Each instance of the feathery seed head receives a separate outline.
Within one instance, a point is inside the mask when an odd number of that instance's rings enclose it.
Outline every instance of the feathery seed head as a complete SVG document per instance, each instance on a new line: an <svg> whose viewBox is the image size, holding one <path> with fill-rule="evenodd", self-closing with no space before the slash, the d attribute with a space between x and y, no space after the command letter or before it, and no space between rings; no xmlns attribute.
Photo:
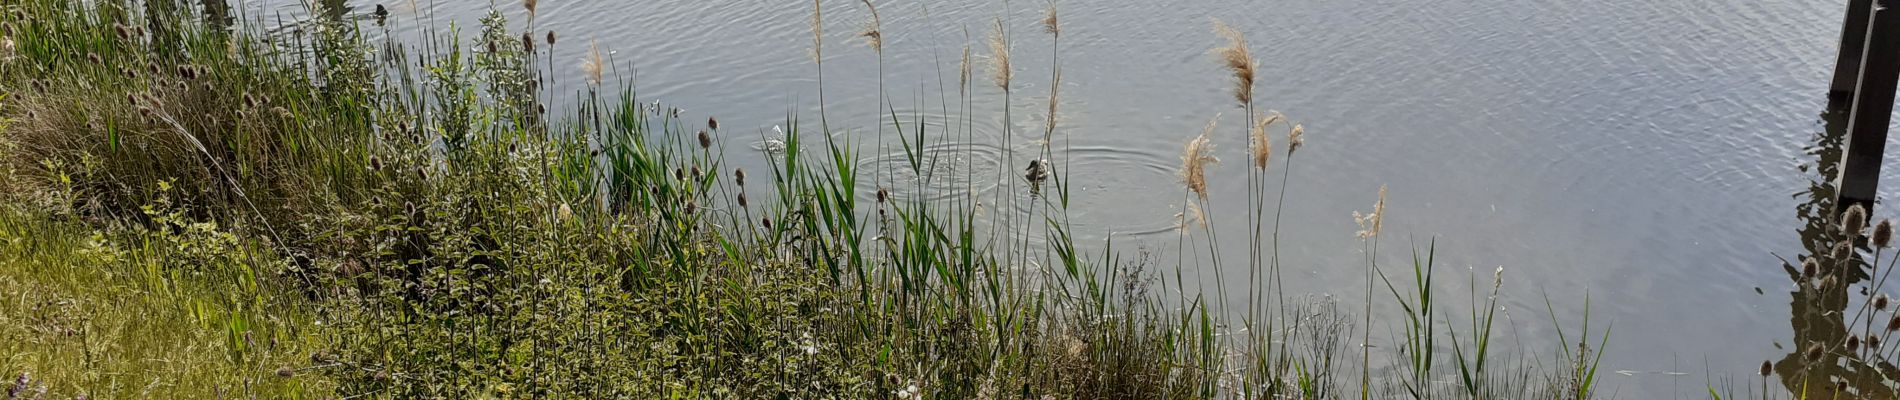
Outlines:
<svg viewBox="0 0 1900 400"><path fill-rule="evenodd" d="M859 33L859 36L866 38L867 44L870 47L878 54L882 55L882 45L881 20L874 5L868 0L860 0L869 10L871 14L871 19L867 21L864 30Z"/></svg>
<svg viewBox="0 0 1900 400"><path fill-rule="evenodd" d="M1054 0L1050 0L1044 12L1044 16L1041 22L1044 28L1043 32L1060 37L1060 28L1057 10Z"/></svg>
<svg viewBox="0 0 1900 400"><path fill-rule="evenodd" d="M1210 142L1210 134L1216 128L1219 117L1218 115L1209 122L1201 134L1188 142L1184 147L1182 158L1183 165L1179 175L1188 190L1203 200L1207 199L1208 193L1206 175L1208 166L1220 162L1213 154L1214 145Z"/></svg>
<svg viewBox="0 0 1900 400"><path fill-rule="evenodd" d="M1870 238L1871 244L1879 248L1885 248L1890 246L1894 231L1893 222L1889 219L1884 219L1875 225Z"/></svg>
<svg viewBox="0 0 1900 400"><path fill-rule="evenodd" d="M1250 150L1253 167L1264 171L1268 166L1271 156L1271 141L1266 129L1283 118L1278 112L1258 116L1250 131Z"/></svg>
<svg viewBox="0 0 1900 400"><path fill-rule="evenodd" d="M1244 36L1241 32L1218 19L1213 19L1214 33L1227 41L1227 46L1216 49L1216 54L1236 80L1235 99L1244 105L1252 103L1254 85L1258 61L1252 57Z"/></svg>
<svg viewBox="0 0 1900 400"><path fill-rule="evenodd" d="M994 84L1005 91L1009 91L1013 71L1010 62L1010 53L1004 25L1000 17L995 19L988 42L992 54L990 68L991 77Z"/></svg>
<svg viewBox="0 0 1900 400"><path fill-rule="evenodd" d="M1368 239L1377 237L1382 229L1382 220L1385 213L1386 196L1387 190L1386 186L1382 185L1379 193L1379 197L1370 214L1361 214L1357 212L1354 213L1355 222L1362 228L1356 235L1362 239Z"/></svg>
<svg viewBox="0 0 1900 400"><path fill-rule="evenodd" d="M972 76L971 65L971 58L972 50L970 45L967 42L964 47L959 65L959 83L960 93L967 93L969 82Z"/></svg>
<svg viewBox="0 0 1900 400"><path fill-rule="evenodd" d="M1867 213L1865 208L1861 204L1856 204L1849 207L1843 214L1841 218L1842 231L1848 234L1851 239L1859 236L1865 228L1867 219Z"/></svg>
<svg viewBox="0 0 1900 400"><path fill-rule="evenodd" d="M1289 146L1288 155L1290 156L1300 148L1303 146L1303 139L1304 129L1302 124L1295 124L1290 130L1288 135L1289 141Z"/></svg>
<svg viewBox="0 0 1900 400"><path fill-rule="evenodd" d="M819 0L813 0L813 12L811 22L811 27L813 35L813 47L811 50L811 54L815 62L822 64L823 23L822 12L822 6Z"/></svg>
<svg viewBox="0 0 1900 400"><path fill-rule="evenodd" d="M598 45L597 40L590 40L590 51L588 57L584 59L581 68L593 84L598 85L603 82L603 74L605 66L603 57Z"/></svg>

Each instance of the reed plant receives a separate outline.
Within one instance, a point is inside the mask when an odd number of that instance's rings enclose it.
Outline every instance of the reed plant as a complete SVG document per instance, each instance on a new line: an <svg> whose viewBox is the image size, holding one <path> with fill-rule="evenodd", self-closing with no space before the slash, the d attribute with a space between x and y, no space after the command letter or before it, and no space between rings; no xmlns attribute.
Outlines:
<svg viewBox="0 0 1900 400"><path fill-rule="evenodd" d="M196 386L185 394L361 397L1070 398L1345 398L1432 397L1426 383L1441 378L1435 342L1449 336L1465 398L1490 398L1552 389L1593 398L1602 345L1561 349L1569 361L1559 369L1509 376L1492 368L1497 283L1488 297L1473 288L1470 333L1451 331L1432 297L1431 256L1415 263L1415 295L1407 297L1377 266L1385 196L1361 222L1369 245L1365 321L1358 327L1330 300L1285 295L1278 246L1292 156L1303 144L1304 127L1255 106L1256 62L1239 30L1216 23L1228 46L1218 52L1246 121L1249 294L1236 306L1227 295L1210 180L1224 136L1213 121L1182 148L1183 227L1175 253L1208 260L1219 286L1212 293L1190 285L1188 260L1177 258L1169 282L1164 255L1123 253L1117 242L1079 243L1070 220L1069 136L1057 150L1064 25L1051 1L1040 22L1050 39L1050 95L1036 154L1018 181L1011 97L1020 86L1014 68L1009 20L990 23L988 77L1002 96L1004 166L992 173L967 156L959 168L969 186L992 175L1001 189L931 196L944 143L975 138L972 52L965 47L958 72L959 117L900 116L880 87L876 149L888 128L903 150L903 164L865 168L864 138L832 130L824 104L824 9L814 0L812 50L821 106L816 125L789 114L762 170L744 171L727 162L725 145L738 131L638 94L594 39L579 71L586 82L567 110L548 110L555 73L553 26L511 31L503 12L490 11L466 38L453 26L412 46L321 9L301 31L272 32L255 20L222 26L212 10L164 1L77 3L30 0L4 6L0 90L7 211L0 232L10 235L0 279L65 282L21 296L70 296L160 310L138 315L83 308L78 313L116 327L189 313L181 335L99 336L115 342L182 340L223 332L222 361L193 359L185 372L151 372ZM1372 378L1373 280L1383 278L1401 306L1414 373ZM134 396L113 378L8 355L0 370L31 373L17 388ZM1271 236L1265 230L1273 129L1287 133ZM86 258L89 231L138 262ZM863 36L881 59L890 29L866 0L872 23ZM1345 340L1356 329L1364 333L1356 372ZM122 360L148 350L82 346ZM107 293L86 286L118 282L144 289ZM0 303L1 319L39 312ZM900 173L917 178L912 194L894 186ZM167 342L150 351L192 351L199 347ZM41 335L0 330L0 339ZM1339 377L1360 374L1358 391ZM262 334L279 344L255 350ZM53 235L48 252L33 237Z"/></svg>

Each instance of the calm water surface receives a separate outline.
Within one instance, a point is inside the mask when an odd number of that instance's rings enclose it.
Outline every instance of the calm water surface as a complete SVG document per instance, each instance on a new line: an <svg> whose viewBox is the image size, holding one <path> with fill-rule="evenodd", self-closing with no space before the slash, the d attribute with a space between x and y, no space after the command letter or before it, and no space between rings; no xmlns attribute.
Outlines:
<svg viewBox="0 0 1900 400"><path fill-rule="evenodd" d="M1573 327L1589 295L1593 322L1613 321L1604 390L1626 398L1694 397L1727 376L1750 382L1757 364L1798 351L1791 317L1793 282L1776 257L1803 257L1811 186L1828 135L1822 114L1844 7L1841 0L1361 1L1223 0L1174 1L1062 0L1062 108L1058 140L1069 140L1076 182L1075 230L1094 243L1113 235L1119 247L1172 251L1182 195L1175 177L1181 146L1218 113L1226 113L1213 182L1214 214L1238 221L1245 196L1240 111L1231 101L1229 80L1207 51L1221 44L1208 27L1216 16L1247 32L1262 63L1257 102L1290 115L1308 128L1307 145L1298 155L1285 208L1287 284L1298 292L1333 295L1349 306L1363 301L1363 255L1351 212L1370 209L1380 185L1390 185L1386 254L1402 256L1408 243L1437 242L1440 265L1460 282L1442 289L1462 295L1465 271L1475 270L1482 282L1503 265L1506 314L1518 325L1507 337L1540 349L1556 344L1543 297L1554 299L1557 315ZM536 31L557 30L555 94L579 90L581 57L592 40L619 62L621 80L635 82L641 98L678 105L696 118L716 115L731 134L721 140L729 149L748 149L791 112L815 121L818 89L810 52L810 2L783 0L649 0L618 2L542 0ZM1040 130L1048 88L1050 43L1037 24L1041 2L895 0L882 3L889 97L900 115L957 116L955 67L963 45L982 38L999 15L1015 27L1017 90L1011 105L1017 132ZM853 35L869 17L855 1L827 0L826 90L832 128L860 134L875 159L878 58ZM402 35L446 31L453 20L469 38L486 1L390 1L390 29ZM948 146L968 162L1000 168L1005 163L1001 91L979 83L974 90L976 140ZM247 4L262 15L302 13L293 0ZM526 27L526 12L511 2L503 6L517 28ZM1397 326L1374 328L1375 342L1388 349ZM1239 222L1221 228L1230 243L1245 241ZM349 1L351 15L365 16L375 3ZM1019 139L1013 149L1020 164L1035 151ZM1230 260L1245 260L1244 248L1229 243ZM738 164L762 169L756 156Z"/></svg>

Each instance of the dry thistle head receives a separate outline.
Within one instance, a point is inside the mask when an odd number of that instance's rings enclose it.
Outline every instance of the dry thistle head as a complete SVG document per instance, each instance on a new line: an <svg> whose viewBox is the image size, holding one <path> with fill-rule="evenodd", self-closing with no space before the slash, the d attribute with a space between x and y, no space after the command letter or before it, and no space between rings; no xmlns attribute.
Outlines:
<svg viewBox="0 0 1900 400"><path fill-rule="evenodd" d="M1054 0L1050 0L1044 11L1044 16L1041 22L1044 28L1044 32L1056 36L1060 37L1060 28L1057 10Z"/></svg>
<svg viewBox="0 0 1900 400"><path fill-rule="evenodd" d="M1866 209L1861 204L1856 204L1849 207L1843 214L1841 218L1842 231L1848 234L1850 238L1858 237L1866 227L1867 215Z"/></svg>
<svg viewBox="0 0 1900 400"><path fill-rule="evenodd" d="M1216 54L1236 80L1235 97L1242 105L1251 104L1258 61L1252 57L1243 34L1220 20L1213 19L1214 33L1228 41L1228 45L1215 50Z"/></svg>
<svg viewBox="0 0 1900 400"><path fill-rule="evenodd" d="M990 67L991 77L995 85L1007 92L1010 88L1012 73L1010 61L1010 52L1002 19L1000 17L995 19L992 30L988 41L992 56Z"/></svg>
<svg viewBox="0 0 1900 400"><path fill-rule="evenodd" d="M1373 211L1369 214L1354 213L1355 222L1362 228L1356 235L1362 239L1367 239L1377 237L1382 229L1382 220L1385 213L1385 208L1387 189L1383 184L1379 192L1379 197L1373 208Z"/></svg>
<svg viewBox="0 0 1900 400"><path fill-rule="evenodd" d="M870 47L878 54L882 55L882 45L881 20L874 5L868 0L860 0L867 8L871 14L871 19L866 22L866 26L859 34L860 37L866 38L867 44Z"/></svg>
<svg viewBox="0 0 1900 400"><path fill-rule="evenodd" d="M602 54L598 46L597 40L590 40L590 51L588 57L584 59L581 68L587 75L589 79L593 84L598 85L603 82L603 78L604 62Z"/></svg>
<svg viewBox="0 0 1900 400"><path fill-rule="evenodd" d="M1872 245L1878 248L1885 248L1890 246L1893 235L1893 222L1889 219L1884 219L1876 224L1870 237L1870 241Z"/></svg>
<svg viewBox="0 0 1900 400"><path fill-rule="evenodd" d="M1216 128L1219 117L1218 115L1209 122L1201 134L1187 143L1184 147L1182 158L1183 165L1179 175L1188 190L1203 200L1207 198L1207 191L1206 172L1208 166L1219 162L1218 158L1212 155L1214 146L1211 142L1210 137L1211 132Z"/></svg>

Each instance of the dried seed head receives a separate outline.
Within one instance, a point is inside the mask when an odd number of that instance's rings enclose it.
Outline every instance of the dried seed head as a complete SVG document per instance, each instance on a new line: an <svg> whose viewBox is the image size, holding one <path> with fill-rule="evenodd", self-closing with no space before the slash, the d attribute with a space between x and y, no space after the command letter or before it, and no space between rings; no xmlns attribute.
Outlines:
<svg viewBox="0 0 1900 400"><path fill-rule="evenodd" d="M1355 222L1362 228L1356 235L1362 239L1367 239L1377 237L1382 229L1382 219L1385 214L1386 192L1386 187L1382 184L1379 194L1379 198L1370 214L1361 214L1357 212L1354 213Z"/></svg>
<svg viewBox="0 0 1900 400"><path fill-rule="evenodd" d="M370 156L369 161L370 171L380 171L383 166L380 158L375 156Z"/></svg>
<svg viewBox="0 0 1900 400"><path fill-rule="evenodd" d="M88 62L95 65L99 65L103 63L102 57L97 54L88 52L87 57Z"/></svg>
<svg viewBox="0 0 1900 400"><path fill-rule="evenodd" d="M1303 138L1304 130L1303 125L1297 124L1290 129L1288 137L1289 139L1289 146L1288 155L1290 156L1300 148L1303 146Z"/></svg>
<svg viewBox="0 0 1900 400"><path fill-rule="evenodd" d="M857 35L866 39L867 46L871 47L878 54L882 55L882 45L881 20L874 5L868 0L860 0L869 10L872 16L870 20L866 21L866 27Z"/></svg>
<svg viewBox="0 0 1900 400"><path fill-rule="evenodd" d="M1265 170L1271 161L1271 141L1266 129L1273 124L1283 120L1283 116L1277 112L1258 115L1254 124L1250 130L1250 151L1253 166L1257 169Z"/></svg>
<svg viewBox="0 0 1900 400"><path fill-rule="evenodd" d="M716 131L719 129L719 125L718 120L714 117L709 117L708 120L707 125L710 130Z"/></svg>
<svg viewBox="0 0 1900 400"><path fill-rule="evenodd" d="M523 5L527 10L530 14L532 18L536 12L537 4L537 0L524 0Z"/></svg>
<svg viewBox="0 0 1900 400"><path fill-rule="evenodd" d="M689 200L685 205L684 210L685 214L690 215L695 214L698 208L695 200Z"/></svg>
<svg viewBox="0 0 1900 400"><path fill-rule="evenodd" d="M889 194L888 189L883 188L879 188L876 193L876 202L881 204L886 202L888 198Z"/></svg>
<svg viewBox="0 0 1900 400"><path fill-rule="evenodd" d="M1013 72L1010 63L1010 51L1005 33L1005 27L1000 17L995 20L988 42L992 55L990 70L992 80L994 84L1005 91L1009 91Z"/></svg>
<svg viewBox="0 0 1900 400"><path fill-rule="evenodd" d="M1813 257L1810 257L1802 262L1801 271L1803 279L1812 279L1816 276L1819 267L1817 259Z"/></svg>
<svg viewBox="0 0 1900 400"><path fill-rule="evenodd" d="M1861 343L1860 337L1856 336L1849 336L1845 344L1846 352L1853 353L1858 351Z"/></svg>
<svg viewBox="0 0 1900 400"><path fill-rule="evenodd" d="M1760 367L1759 374L1764 377L1770 376L1772 372L1772 363L1769 361L1763 361Z"/></svg>
<svg viewBox="0 0 1900 400"><path fill-rule="evenodd" d="M736 169L734 173L735 180L737 185L741 186L745 186L746 176L746 172L742 169Z"/></svg>
<svg viewBox="0 0 1900 400"><path fill-rule="evenodd" d="M1900 315L1893 315L1889 320L1885 328L1886 331L1889 332L1900 331Z"/></svg>
<svg viewBox="0 0 1900 400"><path fill-rule="evenodd" d="M709 133L704 130L698 132L697 138L699 144L702 149L709 149L712 144L712 139Z"/></svg>
<svg viewBox="0 0 1900 400"><path fill-rule="evenodd" d="M738 205L742 208L748 207L748 200L747 196L745 192L740 192L737 196L736 200Z"/></svg>
<svg viewBox="0 0 1900 400"><path fill-rule="evenodd" d="M498 45L496 41L491 40L486 42L486 52L489 54L494 54L498 53Z"/></svg>
<svg viewBox="0 0 1900 400"><path fill-rule="evenodd" d="M1821 359L1825 351L1822 345L1818 342L1813 342L1808 348L1805 355L1807 360L1812 361L1817 361Z"/></svg>
<svg viewBox="0 0 1900 400"><path fill-rule="evenodd" d="M1878 350L1881 345L1881 340L1879 336L1869 333L1866 337L1864 341L1866 348L1870 350Z"/></svg>
<svg viewBox="0 0 1900 400"><path fill-rule="evenodd" d="M1873 304L1875 310L1880 311L1885 311L1889 304L1890 300L1888 296L1884 294L1880 294L1875 297Z"/></svg>
<svg viewBox="0 0 1900 400"><path fill-rule="evenodd" d="M1841 218L1841 223L1843 232L1848 234L1850 238L1857 237L1861 234L1866 225L1867 217L1866 209L1861 204L1856 204L1849 207L1843 214Z"/></svg>
<svg viewBox="0 0 1900 400"><path fill-rule="evenodd" d="M1219 159L1212 155L1214 146L1211 142L1210 134L1216 127L1220 116L1216 115L1206 126L1201 134L1187 143L1184 147L1182 158L1183 165L1179 175L1185 187L1203 200L1207 199L1208 191L1206 178L1207 166L1219 163Z"/></svg>
<svg viewBox="0 0 1900 400"><path fill-rule="evenodd" d="M685 169L676 167L674 176L675 174L676 180L682 181L686 180Z"/></svg>
<svg viewBox="0 0 1900 400"><path fill-rule="evenodd" d="M762 225L765 229L769 230L773 228L772 220L768 217L765 217L760 220Z"/></svg>
<svg viewBox="0 0 1900 400"><path fill-rule="evenodd" d="M698 166L694 166L690 168L691 175L696 181L697 179L704 176L701 170Z"/></svg>
<svg viewBox="0 0 1900 400"><path fill-rule="evenodd" d="M1215 50L1216 54L1234 77L1235 83L1234 95L1237 101L1244 105L1251 104L1258 61L1252 57L1244 36L1241 32L1218 19L1213 20L1215 34L1228 41L1228 45Z"/></svg>
<svg viewBox="0 0 1900 400"><path fill-rule="evenodd" d="M524 32L521 39L523 47L523 51L526 53L535 53L535 40L531 32Z"/></svg>
<svg viewBox="0 0 1900 400"><path fill-rule="evenodd" d="M598 85L603 82L604 59L596 41L590 41L590 51L588 56L582 63L581 68L593 84Z"/></svg>
<svg viewBox="0 0 1900 400"><path fill-rule="evenodd" d="M1053 0L1051 0L1044 11L1044 16L1041 22L1044 28L1043 32L1060 37L1060 28L1057 9Z"/></svg>
<svg viewBox="0 0 1900 400"><path fill-rule="evenodd" d="M971 65L971 57L972 51L970 45L966 43L963 49L961 59L959 63L959 93L967 93L969 82L972 76ZM966 28L965 33L967 41L968 33Z"/></svg>
<svg viewBox="0 0 1900 400"><path fill-rule="evenodd" d="M1890 219L1884 219L1876 224L1870 237L1871 244L1879 248L1886 248L1890 246L1894 231L1893 224Z"/></svg>

